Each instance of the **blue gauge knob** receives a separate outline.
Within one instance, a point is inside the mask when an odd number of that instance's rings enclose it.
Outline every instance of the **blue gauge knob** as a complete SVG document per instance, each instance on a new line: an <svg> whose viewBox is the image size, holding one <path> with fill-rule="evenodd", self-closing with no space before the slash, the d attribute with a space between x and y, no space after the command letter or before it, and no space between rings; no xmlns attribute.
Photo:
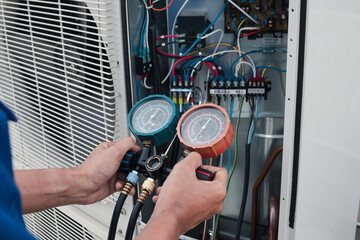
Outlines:
<svg viewBox="0 0 360 240"><path fill-rule="evenodd" d="M143 99L136 104L131 110L128 116L128 125L133 134L137 137L138 140L142 142L148 140L152 142L154 146L159 146L169 141L173 138L176 133L176 129L177 123L180 117L179 112L175 104L171 99L166 96L162 95L152 95Z"/></svg>

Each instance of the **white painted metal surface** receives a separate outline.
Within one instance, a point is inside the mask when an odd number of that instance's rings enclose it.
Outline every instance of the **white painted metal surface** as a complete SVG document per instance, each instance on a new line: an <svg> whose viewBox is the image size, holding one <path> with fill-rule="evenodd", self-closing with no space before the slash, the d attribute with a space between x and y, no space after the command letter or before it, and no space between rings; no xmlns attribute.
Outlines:
<svg viewBox="0 0 360 240"><path fill-rule="evenodd" d="M360 53L359 43L360 39L359 23L360 19L360 2L356 0L343 2L323 0L319 1L308 1L307 13L305 60L300 152L297 200L294 231L288 228L288 203L281 205L280 239L324 239L331 240L346 239L353 240L355 236L360 195L360 129L359 125L360 119L360 82L357 74L360 64L358 57ZM290 164L283 173L285 183L290 180L291 169ZM283 186L283 197L289 197L289 187ZM288 160L292 161L292 154L287 154ZM292 130L291 126L287 131Z"/></svg>

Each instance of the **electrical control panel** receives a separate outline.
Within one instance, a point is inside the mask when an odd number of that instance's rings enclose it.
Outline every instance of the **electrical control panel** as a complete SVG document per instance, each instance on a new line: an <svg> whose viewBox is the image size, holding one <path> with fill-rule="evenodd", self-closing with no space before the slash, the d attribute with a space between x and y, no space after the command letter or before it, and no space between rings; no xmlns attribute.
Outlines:
<svg viewBox="0 0 360 240"><path fill-rule="evenodd" d="M226 168L229 172L228 192L223 210L218 217L189 231L185 236L194 239L202 239L204 231L207 236L214 234L220 239L234 239L238 237L249 237L252 230L251 221L252 202L251 190L268 157L277 147L282 145L282 134L284 126L284 110L286 91L287 44L288 12L288 0L243 0L221 1L197 0L158 1L151 6L149 1L129 1L130 34L133 38L130 42L132 61L132 72L133 100L134 104L150 95L161 94L168 96L175 105L181 115L185 116L199 105L212 104L222 107L228 115L234 131L234 139L225 152L213 158L203 160L204 164L209 164ZM259 192L259 206L256 232L258 237L265 235L269 225L269 202L272 195L280 196L280 178L281 160L279 156ZM178 159L184 150L180 140L174 140L174 147L170 152L169 159ZM145 204L142 213L142 221L146 222L151 217L152 206ZM208 126L209 118L196 118L193 126ZM167 144L163 147L157 147L156 152L161 154ZM192 140L207 136L206 134L192 136ZM139 59L139 53L149 55ZM194 133L203 132L199 130Z"/></svg>

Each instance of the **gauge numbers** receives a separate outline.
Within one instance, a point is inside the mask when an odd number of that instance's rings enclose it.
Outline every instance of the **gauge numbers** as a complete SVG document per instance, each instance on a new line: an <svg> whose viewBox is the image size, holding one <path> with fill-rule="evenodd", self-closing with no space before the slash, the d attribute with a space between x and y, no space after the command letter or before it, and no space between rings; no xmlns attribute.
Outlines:
<svg viewBox="0 0 360 240"><path fill-rule="evenodd" d="M208 107L200 108L194 111L187 116L182 123L181 128L181 135L185 142L189 144L196 145L200 146L210 144L216 141L224 133L226 126L226 117L219 109Z"/></svg>
<svg viewBox="0 0 360 240"><path fill-rule="evenodd" d="M148 101L141 104L135 109L131 120L131 124L136 131L140 133L153 133L163 128L170 120L174 110L172 105L168 101L161 99L153 99L155 100Z"/></svg>

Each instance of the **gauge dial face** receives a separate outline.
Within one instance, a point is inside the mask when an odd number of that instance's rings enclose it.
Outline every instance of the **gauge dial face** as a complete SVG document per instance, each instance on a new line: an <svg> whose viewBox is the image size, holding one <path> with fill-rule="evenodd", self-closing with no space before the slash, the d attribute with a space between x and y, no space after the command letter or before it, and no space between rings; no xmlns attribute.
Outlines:
<svg viewBox="0 0 360 240"><path fill-rule="evenodd" d="M142 133L153 133L163 128L170 120L172 116L174 110L172 105L167 101L163 99L156 99L144 102L141 104L134 110L131 121L132 126L137 132Z"/></svg>
<svg viewBox="0 0 360 240"><path fill-rule="evenodd" d="M204 108L200 108L190 113L183 121L181 127L181 135L185 142L189 144L200 146L210 144L216 141L224 132L226 128L226 117L219 109L210 107L206 107Z"/></svg>

